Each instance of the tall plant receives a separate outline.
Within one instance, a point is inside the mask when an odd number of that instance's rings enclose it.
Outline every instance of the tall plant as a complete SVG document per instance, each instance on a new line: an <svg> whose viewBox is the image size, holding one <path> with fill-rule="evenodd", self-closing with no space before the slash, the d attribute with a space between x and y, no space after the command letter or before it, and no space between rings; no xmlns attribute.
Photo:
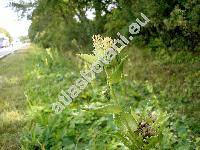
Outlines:
<svg viewBox="0 0 200 150"><path fill-rule="evenodd" d="M115 111L112 111L113 117L115 121L116 127L116 136L119 137L122 142L127 148L135 150L136 149L156 149L154 148L163 149L167 149L171 148L172 144L171 145L173 135L166 126L166 122L168 117L167 113L161 111L158 106L158 102L155 96L152 100L144 106L140 105L136 107L132 105L124 107L122 103L123 103L123 99L120 99L118 95L115 87L122 85L124 79L124 75L123 70L125 61L127 60L127 56L121 53L121 49L117 49L118 54L115 57L110 63L104 66L104 71L106 75L107 84L111 99L115 103L111 107L115 108ZM107 37L104 38L99 35L93 37L93 41L94 49L93 54L80 54L79 56L86 62L86 66L95 62L99 57L104 56L107 49L111 48L114 42L111 38Z"/></svg>

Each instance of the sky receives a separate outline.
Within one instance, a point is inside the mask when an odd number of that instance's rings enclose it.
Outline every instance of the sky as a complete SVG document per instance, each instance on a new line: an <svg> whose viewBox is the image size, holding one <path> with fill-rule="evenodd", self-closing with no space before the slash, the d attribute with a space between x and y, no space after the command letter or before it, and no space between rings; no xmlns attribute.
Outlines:
<svg viewBox="0 0 200 150"><path fill-rule="evenodd" d="M12 38L16 38L21 36L28 35L28 29L31 23L31 21L29 21L25 18L21 19L16 15L18 14L11 9L13 8L7 7L9 0L0 0L0 27L4 28L5 29L14 37Z"/></svg>

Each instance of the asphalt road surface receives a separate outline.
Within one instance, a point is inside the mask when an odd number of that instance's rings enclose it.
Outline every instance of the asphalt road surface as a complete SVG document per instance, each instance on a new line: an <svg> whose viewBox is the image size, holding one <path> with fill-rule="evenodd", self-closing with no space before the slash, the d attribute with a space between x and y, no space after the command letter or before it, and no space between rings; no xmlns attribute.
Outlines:
<svg viewBox="0 0 200 150"><path fill-rule="evenodd" d="M4 48L0 48L0 59L8 55L13 53L18 50L26 48L29 44L25 43L27 44L19 44L11 46Z"/></svg>

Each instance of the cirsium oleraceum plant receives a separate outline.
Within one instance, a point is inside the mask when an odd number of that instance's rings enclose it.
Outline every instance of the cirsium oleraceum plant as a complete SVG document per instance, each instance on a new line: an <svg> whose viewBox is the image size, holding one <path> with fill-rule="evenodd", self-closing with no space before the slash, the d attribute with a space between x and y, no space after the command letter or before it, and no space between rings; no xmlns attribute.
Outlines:
<svg viewBox="0 0 200 150"><path fill-rule="evenodd" d="M158 102L156 98L153 99L150 105L143 106L141 107L135 108L131 106L127 107L122 107L121 102L124 100L117 97L116 93L117 93L114 87L118 84L124 80L124 75L123 70L125 61L127 60L127 56L123 56L122 49L117 49L117 54L113 60L108 64L104 66L104 71L106 75L107 84L108 90L110 93L111 100L113 100L114 104L110 106L110 109L106 105L105 109L109 110L112 110L113 117L116 125L116 135L122 142L127 149L135 150L138 149L146 150L153 149L170 149L173 137L173 135L166 126L166 124L168 117L167 113L161 111L158 106ZM93 43L94 49L92 54L78 54L79 57L84 60L86 68L93 63L98 60L99 57L103 57L107 49L111 48L114 42L110 37L103 37L99 35L95 35L93 38Z"/></svg>

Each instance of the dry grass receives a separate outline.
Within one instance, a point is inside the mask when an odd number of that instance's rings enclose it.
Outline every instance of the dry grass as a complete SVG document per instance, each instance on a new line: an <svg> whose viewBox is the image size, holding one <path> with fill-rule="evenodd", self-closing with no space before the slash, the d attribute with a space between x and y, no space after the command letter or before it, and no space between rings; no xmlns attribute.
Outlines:
<svg viewBox="0 0 200 150"><path fill-rule="evenodd" d="M5 58L0 60L0 149L3 150L15 150L20 149L20 143L19 145L20 138L20 134L25 123L24 115L26 110L25 105L25 99L23 87L24 83L23 74L25 70L25 63L27 54L24 49L23 51L19 51Z"/></svg>

